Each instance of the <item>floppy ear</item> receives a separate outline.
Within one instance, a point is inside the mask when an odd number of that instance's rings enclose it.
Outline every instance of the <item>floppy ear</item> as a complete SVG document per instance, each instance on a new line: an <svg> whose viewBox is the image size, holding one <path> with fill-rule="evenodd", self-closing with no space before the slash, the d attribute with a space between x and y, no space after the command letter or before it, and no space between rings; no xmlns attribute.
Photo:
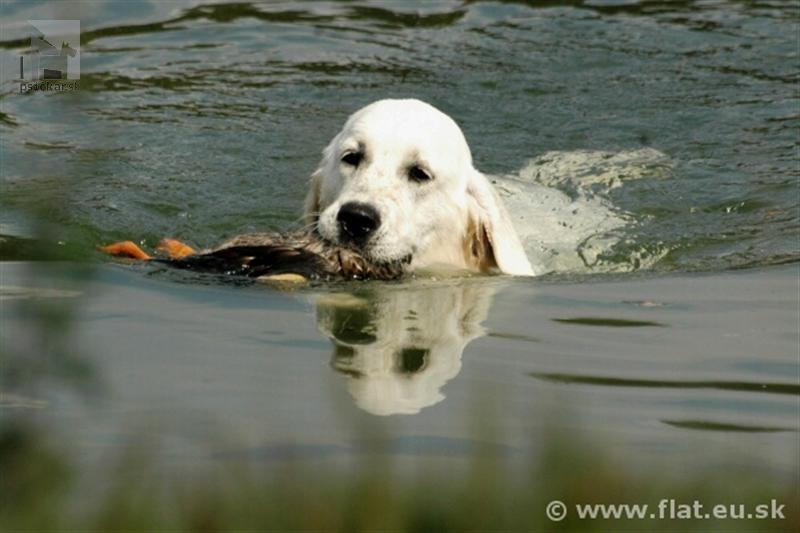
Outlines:
<svg viewBox="0 0 800 533"><path fill-rule="evenodd" d="M304 201L303 212L303 219L305 224L312 224L318 219L320 208L320 202L322 179L323 172L321 166L310 176L309 189Z"/></svg>
<svg viewBox="0 0 800 533"><path fill-rule="evenodd" d="M533 276L534 272L501 199L491 184L484 175L474 169L469 180L467 192L473 204L474 215L477 219L477 231L471 232L477 240L472 246L479 250L490 248L483 253L487 256L493 256L494 262L499 270L507 274Z"/></svg>

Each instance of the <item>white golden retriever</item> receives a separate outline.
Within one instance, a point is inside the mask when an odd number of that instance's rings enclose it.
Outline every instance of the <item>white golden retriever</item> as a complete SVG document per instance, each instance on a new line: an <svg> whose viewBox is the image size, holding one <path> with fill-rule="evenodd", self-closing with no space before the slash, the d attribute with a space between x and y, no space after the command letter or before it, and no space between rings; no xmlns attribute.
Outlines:
<svg viewBox="0 0 800 533"><path fill-rule="evenodd" d="M391 99L374 102L351 115L341 131L324 150L321 163L313 175L304 208L306 222L314 227L322 238L334 244L355 248L369 260L378 263L405 263L412 270L444 267L482 272L498 271L514 275L534 275L533 270L501 200L487 178L473 167L470 149L458 125L449 117L429 104L414 99Z"/></svg>

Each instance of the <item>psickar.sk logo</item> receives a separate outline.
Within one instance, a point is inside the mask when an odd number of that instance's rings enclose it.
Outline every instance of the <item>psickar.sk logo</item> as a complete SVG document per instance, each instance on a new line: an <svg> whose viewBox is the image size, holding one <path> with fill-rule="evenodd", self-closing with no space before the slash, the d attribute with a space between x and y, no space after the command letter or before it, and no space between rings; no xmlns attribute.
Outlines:
<svg viewBox="0 0 800 533"><path fill-rule="evenodd" d="M20 92L39 91L80 91L80 20L28 20L30 35L30 47L27 53L19 57Z"/></svg>

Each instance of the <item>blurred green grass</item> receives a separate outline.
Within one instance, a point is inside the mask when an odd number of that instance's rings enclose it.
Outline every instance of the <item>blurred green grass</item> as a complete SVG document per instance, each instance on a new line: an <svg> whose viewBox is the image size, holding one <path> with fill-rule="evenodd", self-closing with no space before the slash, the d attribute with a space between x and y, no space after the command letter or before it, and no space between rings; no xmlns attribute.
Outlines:
<svg viewBox="0 0 800 533"><path fill-rule="evenodd" d="M288 458L271 470L250 464L219 466L183 477L166 475L140 447L122 454L105 474L109 485L89 502L79 489L80 468L66 446L31 423L5 421L0 432L0 528L4 531L185 531L190 532L241 531L338 531L351 533L380 531L439 532L488 531L798 531L797 485L788 480L782 485L742 472L714 470L663 474L655 464L651 471L634 473L580 439L580 434L552 431L537 440L546 444L524 472L496 454L476 452L463 469L438 468L435 460L411 475L398 470L391 454L379 445L358 456L353 469L335 469ZM551 499L573 504L649 504L653 510L665 497L687 505L698 499L708 508L716 504L745 504L749 509L774 499L786 505L784 520L578 520L572 508L563 522L551 522L544 513Z"/></svg>

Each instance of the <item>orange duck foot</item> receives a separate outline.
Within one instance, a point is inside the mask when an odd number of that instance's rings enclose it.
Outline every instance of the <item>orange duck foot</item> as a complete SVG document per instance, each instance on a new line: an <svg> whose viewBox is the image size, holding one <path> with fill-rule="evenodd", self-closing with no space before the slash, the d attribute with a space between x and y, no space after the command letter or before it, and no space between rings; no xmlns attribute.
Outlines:
<svg viewBox="0 0 800 533"><path fill-rule="evenodd" d="M172 259L181 259L196 254L196 251L191 247L177 240L164 238L160 241L156 248L160 251L165 253Z"/></svg>
<svg viewBox="0 0 800 533"><path fill-rule="evenodd" d="M123 241L98 248L103 252L110 255L140 260L150 260L151 256L146 253L137 245L131 241Z"/></svg>

